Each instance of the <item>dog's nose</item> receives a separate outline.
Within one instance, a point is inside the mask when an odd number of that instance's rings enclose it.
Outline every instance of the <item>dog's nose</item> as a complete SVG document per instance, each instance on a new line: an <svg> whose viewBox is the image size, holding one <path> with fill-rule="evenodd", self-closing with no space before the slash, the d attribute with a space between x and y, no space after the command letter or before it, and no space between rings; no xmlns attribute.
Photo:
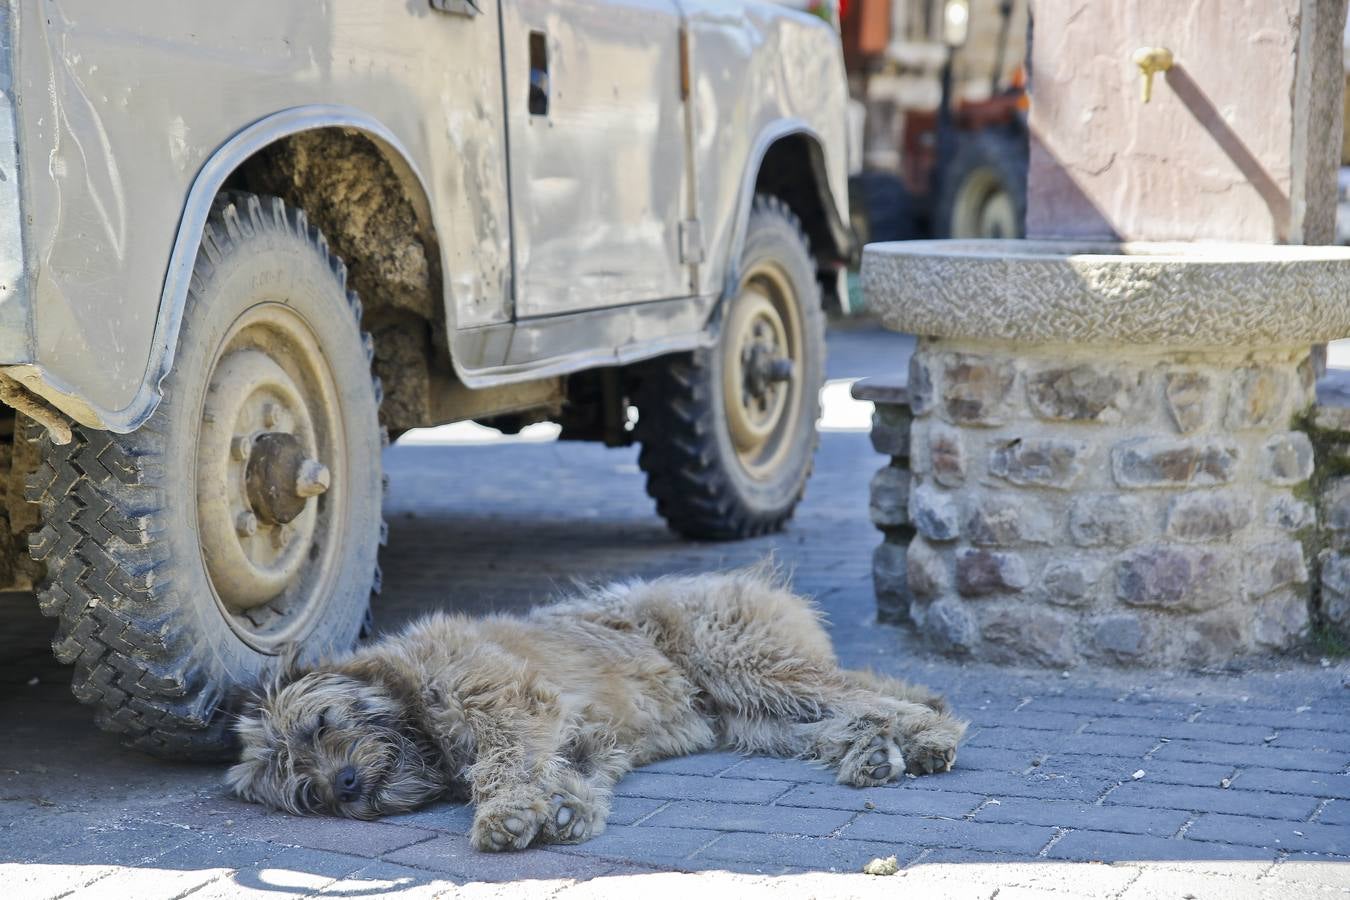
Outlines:
<svg viewBox="0 0 1350 900"><path fill-rule="evenodd" d="M345 766L337 775L335 782L336 793L340 802L353 802L359 798L361 789L361 779L356 769L351 766Z"/></svg>

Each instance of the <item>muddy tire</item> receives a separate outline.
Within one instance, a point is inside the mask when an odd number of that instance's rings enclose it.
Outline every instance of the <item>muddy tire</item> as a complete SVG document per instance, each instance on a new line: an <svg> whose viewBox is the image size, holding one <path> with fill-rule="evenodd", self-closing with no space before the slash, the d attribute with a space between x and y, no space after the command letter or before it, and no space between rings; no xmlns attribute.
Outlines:
<svg viewBox="0 0 1350 900"><path fill-rule="evenodd" d="M858 244L918 239L924 236L919 220L917 204L901 179L892 173L879 171L866 171L850 178L849 184L851 222Z"/></svg>
<svg viewBox="0 0 1350 900"><path fill-rule="evenodd" d="M707 349L658 360L648 367L638 394L640 466L647 474L647 490L672 529L689 538L719 540L745 538L781 529L804 494L818 440L816 430L825 359L824 322L813 260L800 222L782 202L772 197L755 197L739 268L742 274L737 295L725 303L717 345Z"/></svg>
<svg viewBox="0 0 1350 900"><path fill-rule="evenodd" d="M1015 238L1025 236L1028 151L1025 136L1011 131L991 130L961 135L957 152L943 173L936 209L934 234L946 238Z"/></svg>
<svg viewBox="0 0 1350 900"><path fill-rule="evenodd" d="M204 230L171 371L162 384L163 399L147 422L129 435L77 428L72 443L60 447L43 438L43 462L28 484L28 498L40 505L44 525L30 540L31 554L48 568L39 596L42 612L59 619L53 647L58 659L74 666L73 691L79 700L97 707L96 721L146 752L180 758L219 758L232 748L229 717L220 704L232 686L251 683L291 648L302 661L351 647L362 626L378 576L376 556L383 532L379 386L370 375L370 340L360 329L360 302L346 287L346 270L303 214L276 199L237 194L221 196Z"/></svg>

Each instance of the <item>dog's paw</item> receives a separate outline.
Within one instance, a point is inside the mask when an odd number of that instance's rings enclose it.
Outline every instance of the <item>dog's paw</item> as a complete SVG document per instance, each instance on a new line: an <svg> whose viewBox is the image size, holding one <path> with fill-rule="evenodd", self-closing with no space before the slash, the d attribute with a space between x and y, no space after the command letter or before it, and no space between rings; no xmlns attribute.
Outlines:
<svg viewBox="0 0 1350 900"><path fill-rule="evenodd" d="M915 776L949 771L955 762L958 743L964 731L964 725L944 719L935 726L918 732L907 739L904 745L904 757L908 763L907 771Z"/></svg>
<svg viewBox="0 0 1350 900"><path fill-rule="evenodd" d="M491 804L480 807L475 816L470 835L471 844L480 851L493 852L525 849L537 836L551 813L546 803L539 802L527 805L505 804Z"/></svg>
<svg viewBox="0 0 1350 900"><path fill-rule="evenodd" d="M545 841L553 843L579 843L587 840L600 831L600 822L588 804L574 796L556 792L550 799L550 816L540 832Z"/></svg>
<svg viewBox="0 0 1350 900"><path fill-rule="evenodd" d="M893 737L887 734L874 735L870 740L860 740L845 757L840 766L839 781L859 787L868 787L884 784L897 778L905 772L905 756Z"/></svg>

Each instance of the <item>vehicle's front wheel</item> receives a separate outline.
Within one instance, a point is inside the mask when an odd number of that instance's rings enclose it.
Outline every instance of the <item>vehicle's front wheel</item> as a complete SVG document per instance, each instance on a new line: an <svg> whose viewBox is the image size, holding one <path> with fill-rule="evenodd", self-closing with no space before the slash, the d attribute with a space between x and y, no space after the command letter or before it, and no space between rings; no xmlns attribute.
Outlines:
<svg viewBox="0 0 1350 900"><path fill-rule="evenodd" d="M163 398L149 421L125 436L80 427L68 446L44 445L44 463L29 481L29 497L40 504L44 525L31 541L32 554L47 565L47 581L38 593L43 611L60 619L53 647L61 661L74 664L75 696L96 706L99 725L126 735L131 745L160 755L205 758L228 752L232 739L219 703L229 686L253 682L283 653L293 652L303 661L352 646L367 613L383 526L379 386L370 376L370 340L360 331L360 301L346 289L346 270L302 213L274 199L236 193L218 201L203 234L171 371L162 383Z"/></svg>
<svg viewBox="0 0 1350 900"><path fill-rule="evenodd" d="M659 513L681 534L699 539L738 539L778 530L789 519L802 496L812 468L825 355L823 315L813 261L799 221L781 201L772 197L755 197L739 268L741 276L736 296L728 298L716 347L651 363L638 395L640 462Z"/></svg>

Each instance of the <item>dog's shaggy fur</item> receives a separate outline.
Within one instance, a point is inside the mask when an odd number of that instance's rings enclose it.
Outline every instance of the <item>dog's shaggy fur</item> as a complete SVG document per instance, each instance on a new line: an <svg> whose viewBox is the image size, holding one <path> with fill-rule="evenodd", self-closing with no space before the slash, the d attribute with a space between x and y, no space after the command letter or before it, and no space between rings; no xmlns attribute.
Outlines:
<svg viewBox="0 0 1350 900"><path fill-rule="evenodd" d="M416 807L443 796L469 797L477 806L470 839L481 850L521 849L534 842L575 844L603 830L614 785L628 770L654 760L716 748L814 760L836 769L841 783L864 787L950 768L966 724L950 716L938 695L885 677L839 668L818 611L763 568L726 574L613 584L519 617L501 615L478 619L437 613L332 665L279 677L241 717L242 761L230 769L227 783L238 796L296 813L328 813L367 819Z"/></svg>

